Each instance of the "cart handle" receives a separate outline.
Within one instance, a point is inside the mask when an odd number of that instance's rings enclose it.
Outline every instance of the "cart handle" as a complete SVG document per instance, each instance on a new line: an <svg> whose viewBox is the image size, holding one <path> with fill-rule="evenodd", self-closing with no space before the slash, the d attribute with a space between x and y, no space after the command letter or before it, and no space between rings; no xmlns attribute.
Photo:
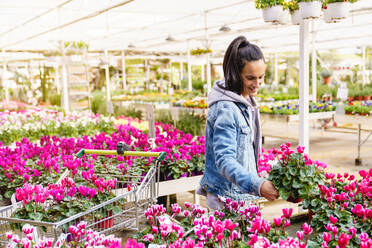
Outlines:
<svg viewBox="0 0 372 248"><path fill-rule="evenodd" d="M167 153L163 152L154 152L134 151L126 151L122 154L118 154L117 150L100 150L86 149L82 149L75 155L79 158L80 158L85 154L105 155L113 155L130 156L134 156L153 157L158 157L156 158L160 161L163 161L167 155Z"/></svg>

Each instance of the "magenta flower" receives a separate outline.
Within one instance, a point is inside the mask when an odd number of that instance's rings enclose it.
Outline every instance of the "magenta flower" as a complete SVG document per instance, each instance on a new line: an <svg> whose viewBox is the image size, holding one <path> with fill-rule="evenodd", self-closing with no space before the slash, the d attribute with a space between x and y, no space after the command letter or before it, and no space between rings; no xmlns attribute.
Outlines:
<svg viewBox="0 0 372 248"><path fill-rule="evenodd" d="M330 214L329 219L332 224L334 224L339 220L337 218L332 215L331 216Z"/></svg>
<svg viewBox="0 0 372 248"><path fill-rule="evenodd" d="M283 209L282 210L283 214L285 218L290 219L291 215L292 215L293 209L291 208L285 208Z"/></svg>

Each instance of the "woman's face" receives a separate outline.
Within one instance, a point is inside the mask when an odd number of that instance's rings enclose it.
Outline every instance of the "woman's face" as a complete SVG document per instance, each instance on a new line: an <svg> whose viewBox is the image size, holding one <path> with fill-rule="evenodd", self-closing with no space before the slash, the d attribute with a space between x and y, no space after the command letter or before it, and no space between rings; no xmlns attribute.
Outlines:
<svg viewBox="0 0 372 248"><path fill-rule="evenodd" d="M246 62L240 74L243 81L244 88L242 94L245 98L249 96L256 96L261 85L264 81L264 77L266 68L266 66L263 60L262 59L256 61Z"/></svg>

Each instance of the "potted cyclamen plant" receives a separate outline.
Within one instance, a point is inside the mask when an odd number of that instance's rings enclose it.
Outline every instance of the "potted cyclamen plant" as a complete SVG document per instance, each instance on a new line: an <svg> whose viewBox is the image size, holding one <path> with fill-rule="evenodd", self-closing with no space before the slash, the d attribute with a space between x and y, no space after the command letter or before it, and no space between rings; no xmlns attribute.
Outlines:
<svg viewBox="0 0 372 248"><path fill-rule="evenodd" d="M321 14L322 2L321 0L298 0L299 6L299 10L302 18L305 19L314 19L319 18Z"/></svg>
<svg viewBox="0 0 372 248"><path fill-rule="evenodd" d="M347 18L348 14L349 14L350 4L355 2L358 0L326 0L323 7L324 13L324 18L325 22L329 23L330 22L337 22L338 20Z"/></svg>
<svg viewBox="0 0 372 248"><path fill-rule="evenodd" d="M299 9L298 0L292 0L286 3L286 7L289 11L291 15L291 18L292 24L297 25L299 25L301 21L302 18L300 14Z"/></svg>
<svg viewBox="0 0 372 248"><path fill-rule="evenodd" d="M298 146L296 151L290 150L291 143L281 144L281 150L274 149L268 151L269 155L266 158L265 162L267 166L264 168L270 168L269 173L268 180L272 181L275 187L277 188L282 199L292 202L298 203L296 202L304 201L304 205L308 205L307 201L311 201L312 197L319 194L319 190L318 185L324 184L325 177L324 172L325 164L317 161L312 161L304 151L304 147ZM262 166L262 161L259 162Z"/></svg>
<svg viewBox="0 0 372 248"><path fill-rule="evenodd" d="M286 18L287 14L285 8L284 9L285 4L285 0L255 0L255 5L257 9L262 9L263 17L263 18L265 22L271 22L277 24L286 22Z"/></svg>

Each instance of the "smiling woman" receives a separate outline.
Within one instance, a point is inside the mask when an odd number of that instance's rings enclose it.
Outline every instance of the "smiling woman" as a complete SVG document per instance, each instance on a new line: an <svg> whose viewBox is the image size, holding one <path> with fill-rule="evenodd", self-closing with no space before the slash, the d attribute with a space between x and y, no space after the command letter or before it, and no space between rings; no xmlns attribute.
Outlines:
<svg viewBox="0 0 372 248"><path fill-rule="evenodd" d="M249 201L264 197L269 200L275 200L278 196L278 192L271 182L259 177L257 173L257 164L261 138L258 108L254 98L263 82L266 68L264 57L259 47L247 41L245 37L241 36L233 40L226 51L223 64L223 68L225 80L217 81L208 97L208 112L205 141L206 147L206 164L204 174L197 192L207 197L207 204L212 209L221 209L221 204L218 200L218 196L239 200Z"/></svg>

